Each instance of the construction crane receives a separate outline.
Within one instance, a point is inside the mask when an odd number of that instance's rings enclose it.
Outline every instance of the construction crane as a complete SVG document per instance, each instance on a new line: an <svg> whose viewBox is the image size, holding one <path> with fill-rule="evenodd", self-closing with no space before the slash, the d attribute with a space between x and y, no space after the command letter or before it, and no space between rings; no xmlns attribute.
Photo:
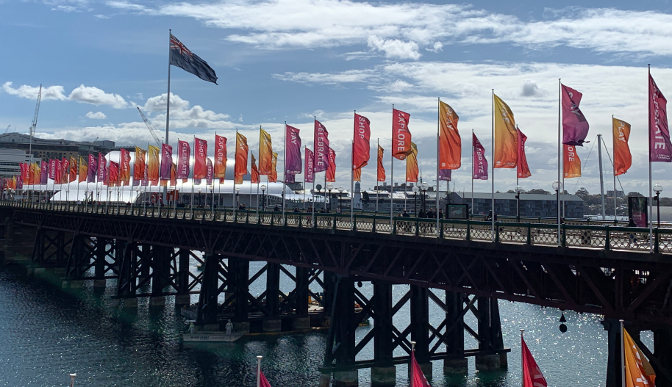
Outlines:
<svg viewBox="0 0 672 387"><path fill-rule="evenodd" d="M32 164L33 160L32 147L32 139L35 132L36 127L38 119L39 110L41 99L41 92L42 86L40 83L40 85L37 98L36 106L34 114L34 118L32 124L30 128L29 147L30 163Z"/></svg>
<svg viewBox="0 0 672 387"><path fill-rule="evenodd" d="M11 123L10 125L8 125L4 133L7 133L10 127L11 127Z"/></svg>
<svg viewBox="0 0 672 387"><path fill-rule="evenodd" d="M154 139L158 147L161 148L162 144L162 140L158 137L155 131L157 131L151 124L139 107L137 107L137 109L142 119L146 125L150 133Z"/></svg>

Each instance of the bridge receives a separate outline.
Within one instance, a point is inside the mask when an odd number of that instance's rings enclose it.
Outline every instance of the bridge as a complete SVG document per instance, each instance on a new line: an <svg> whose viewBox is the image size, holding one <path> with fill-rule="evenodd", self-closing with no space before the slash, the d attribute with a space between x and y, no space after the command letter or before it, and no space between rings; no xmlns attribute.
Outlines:
<svg viewBox="0 0 672 387"><path fill-rule="evenodd" d="M569 221L560 225L530 220L502 220L495 223L470 220L439 220L432 219L398 218L360 214L354 215L237 211L229 209L149 207L85 204L0 202L5 219L7 237L6 260L25 252L35 268L60 268L64 283L74 286L88 279L103 287L107 279L117 279L117 297L127 306L137 305L136 297L150 297L150 304L164 304L166 296L175 296L176 305L189 303L189 294L199 294L196 316L198 330L220 329L223 322L232 318L236 330L282 331L323 324L329 327L321 385L356 386L358 368L371 367L374 384L394 384L394 365L408 360L408 356L394 357L392 352L399 347L410 353L410 341L416 341L416 357L424 368L433 360L443 360L445 372L465 372L467 356L476 356L477 369L488 370L506 366L506 349L503 344L497 299L604 315L604 326L609 332L608 387L620 384L620 336L618 320L622 318L657 372L657 386L672 386L672 229L655 228L651 238L648 229ZM412 319L408 327L395 327L393 317L408 302ZM373 318L374 329L356 343L354 330L365 317ZM445 310L445 319L435 327L429 321L430 302ZM266 273L266 291L256 298L249 293L249 285ZM654 331L654 349L647 348L636 338L640 330ZM280 272L295 281L295 289L287 295L279 290ZM408 293L394 304L392 298L392 284L410 284ZM356 354L373 340L374 359L355 361ZM357 289L361 281L372 281L374 291L370 300ZM309 313L309 296L323 307L320 317ZM464 349L464 333L477 339L478 348ZM266 262L262 270L250 274L249 261ZM476 316L478 327L470 327L463 319L468 312ZM196 260L204 271L192 272L189 265ZM317 283L323 292L310 290ZM31 235L30 241L16 236Z"/></svg>

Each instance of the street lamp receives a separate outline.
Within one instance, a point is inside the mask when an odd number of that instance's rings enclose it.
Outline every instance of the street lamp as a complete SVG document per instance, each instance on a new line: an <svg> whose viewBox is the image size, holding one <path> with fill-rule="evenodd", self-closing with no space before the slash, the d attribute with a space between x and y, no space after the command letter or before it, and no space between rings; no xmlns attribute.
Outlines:
<svg viewBox="0 0 672 387"><path fill-rule="evenodd" d="M418 217L417 216L417 196L419 189L415 184L412 188L412 190L414 198L414 216Z"/></svg>
<svg viewBox="0 0 672 387"><path fill-rule="evenodd" d="M344 190L342 186L341 185L338 189L339 193L338 202L338 212L341 213L342 213L342 207L341 200L342 194Z"/></svg>
<svg viewBox="0 0 672 387"><path fill-rule="evenodd" d="M516 215L517 222L520 222L520 195L523 191L523 190L521 186L516 186L515 190L516 194L515 193L517 208L517 217Z"/></svg>
<svg viewBox="0 0 672 387"><path fill-rule="evenodd" d="M331 214L332 209L331 204L331 192L333 188L333 186L331 182L327 184L327 188L329 200L329 211ZM340 206L340 203L339 204Z"/></svg>
<svg viewBox="0 0 672 387"><path fill-rule="evenodd" d="M240 188L238 187L236 187L235 192L235 199L234 201L236 206L239 207L238 199L239 191L240 193Z"/></svg>
<svg viewBox="0 0 672 387"><path fill-rule="evenodd" d="M656 194L655 201L656 199L657 209L657 227L660 228L660 193L663 191L663 187L656 183L653 188L653 190Z"/></svg>
<svg viewBox="0 0 672 387"><path fill-rule="evenodd" d="M426 201L426 192L429 187L429 186L427 183L423 182L421 183L420 184L420 189L421 189L423 193L422 200L422 208L423 212L426 212L426 205L425 207Z"/></svg>
<svg viewBox="0 0 672 387"><path fill-rule="evenodd" d="M266 185L264 184L262 184L260 188L261 188L262 192L262 205L261 203L262 211L266 210L265 209L265 195Z"/></svg>

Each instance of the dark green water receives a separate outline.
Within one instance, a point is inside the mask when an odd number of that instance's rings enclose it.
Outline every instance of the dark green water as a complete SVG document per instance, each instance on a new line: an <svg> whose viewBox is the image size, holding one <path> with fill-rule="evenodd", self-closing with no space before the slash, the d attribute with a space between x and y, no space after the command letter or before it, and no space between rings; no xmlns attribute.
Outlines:
<svg viewBox="0 0 672 387"><path fill-rule="evenodd" d="M140 299L137 313L128 313L114 307L111 298L115 286L109 281L105 293L95 294L92 288L84 288L76 294L67 294L38 280L29 279L5 269L0 269L0 386L68 386L70 373L78 373L75 386L255 386L256 355L264 356L262 368L273 387L317 386L319 381L318 367L322 361L326 333L257 337L230 344L221 344L199 349L179 347L179 333L187 328L187 321L177 313L171 303L158 310L149 310L147 300ZM510 347L508 371L487 374L475 372L472 358L468 375L448 378L443 376L440 362L435 362L431 384L435 386L484 386L499 387L520 385L519 329L526 329L526 340L551 386L604 386L606 362L606 332L602 330L599 316L565 313L569 330L563 335L558 329L559 310L500 301L505 346ZM408 386L406 366L397 366L398 386ZM395 319L395 324L404 327L408 324L408 312L401 311ZM370 371L360 370L360 386L370 386ZM433 306L430 318L436 323L441 317L439 309ZM370 343L361 355L361 359L373 357ZM399 297L406 290L404 286L397 286L394 293ZM467 339L466 348L473 348L477 345L473 339ZM357 336L362 338L370 327L362 327ZM365 283L363 292L371 292ZM642 335L644 341L650 341L650 337ZM467 320L475 328L475 321Z"/></svg>

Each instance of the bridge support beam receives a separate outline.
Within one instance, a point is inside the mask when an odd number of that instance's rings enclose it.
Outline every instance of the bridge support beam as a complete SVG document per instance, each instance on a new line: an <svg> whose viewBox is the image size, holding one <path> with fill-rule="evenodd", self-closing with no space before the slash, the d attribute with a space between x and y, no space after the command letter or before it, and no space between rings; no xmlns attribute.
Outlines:
<svg viewBox="0 0 672 387"><path fill-rule="evenodd" d="M275 263L267 263L266 278L266 308L270 314L262 323L262 328L263 332L281 332L281 321L279 317L280 277L280 265Z"/></svg>
<svg viewBox="0 0 672 387"><path fill-rule="evenodd" d="M203 270L203 275L197 311L197 319L196 324L204 330L219 330L219 326L217 318L218 312L218 303L219 289L218 272L221 256L212 254L206 254ZM231 260L228 261L231 265Z"/></svg>
<svg viewBox="0 0 672 387"><path fill-rule="evenodd" d="M94 288L104 288L106 285L106 279L105 279L107 264L107 247L110 242L107 238L96 237L95 241L94 250L94 277L95 275L94 284Z"/></svg>
<svg viewBox="0 0 672 387"><path fill-rule="evenodd" d="M189 270L190 254L189 250L180 249L177 256L178 262L178 270L176 282L177 288L177 294L175 297L175 302L176 306L186 305L190 305L190 300L189 279L190 281Z"/></svg>
<svg viewBox="0 0 672 387"><path fill-rule="evenodd" d="M617 387L621 385L621 374L622 372L620 367L621 363L621 348L622 336L620 328L620 323L617 319L608 318L601 322L608 334L608 355L607 364L606 387Z"/></svg>
<svg viewBox="0 0 672 387"><path fill-rule="evenodd" d="M468 372L468 360L464 355L464 297L462 293L452 292L446 291L446 324L447 322L446 333L447 344L446 352L454 357L444 360L444 374L463 374Z"/></svg>
<svg viewBox="0 0 672 387"><path fill-rule="evenodd" d="M170 271L170 261L172 258L173 249L161 246L153 246L151 255L152 271L151 288L150 307L159 307L165 305L165 297L163 294L164 287L169 283Z"/></svg>
<svg viewBox="0 0 672 387"><path fill-rule="evenodd" d="M350 278L337 276L337 281L335 285L335 296L331 312L331 324L329 332L325 357L325 365L335 365L339 370L333 372L333 387L352 387L358 385L358 370L354 368L356 351L355 344L355 330L358 325L355 314L354 307L354 281Z"/></svg>
<svg viewBox="0 0 672 387"><path fill-rule="evenodd" d="M428 379L430 379L432 374L432 365L429 356L429 306L428 289L415 286L410 286L411 297L410 301L411 317L411 340L415 342L415 356L418 363Z"/></svg>
<svg viewBox="0 0 672 387"><path fill-rule="evenodd" d="M654 335L654 355L657 361L653 366L657 373L656 381L656 387L672 387L672 378L669 377L672 375L672 327L668 326L658 328L653 331Z"/></svg>
<svg viewBox="0 0 672 387"><path fill-rule="evenodd" d="M392 283L381 281L373 281L373 298L371 301L373 313L374 327L374 365L371 370L371 377L372 385L377 386L394 386L396 383L396 368L393 362L393 343L394 339L393 334L392 289Z"/></svg>
<svg viewBox="0 0 672 387"><path fill-rule="evenodd" d="M497 299L483 297L479 297L477 301L478 315L478 334L480 339L479 346L479 350L495 350L504 349L503 340ZM507 356L505 352L500 354L486 355L480 355L475 358L476 369L480 371L493 371L498 369L507 367Z"/></svg>
<svg viewBox="0 0 672 387"><path fill-rule="evenodd" d="M309 280L310 270L307 268L297 267L295 272L296 282L296 295L294 303L295 316L291 327L295 330L305 330L310 328L310 318L308 314Z"/></svg>
<svg viewBox="0 0 672 387"><path fill-rule="evenodd" d="M248 299L249 291L249 261L244 259L236 258L229 258L229 274L231 278L229 285L229 291L233 291L235 300L234 313L234 331L248 333L250 332L250 324L248 319L249 307Z"/></svg>

